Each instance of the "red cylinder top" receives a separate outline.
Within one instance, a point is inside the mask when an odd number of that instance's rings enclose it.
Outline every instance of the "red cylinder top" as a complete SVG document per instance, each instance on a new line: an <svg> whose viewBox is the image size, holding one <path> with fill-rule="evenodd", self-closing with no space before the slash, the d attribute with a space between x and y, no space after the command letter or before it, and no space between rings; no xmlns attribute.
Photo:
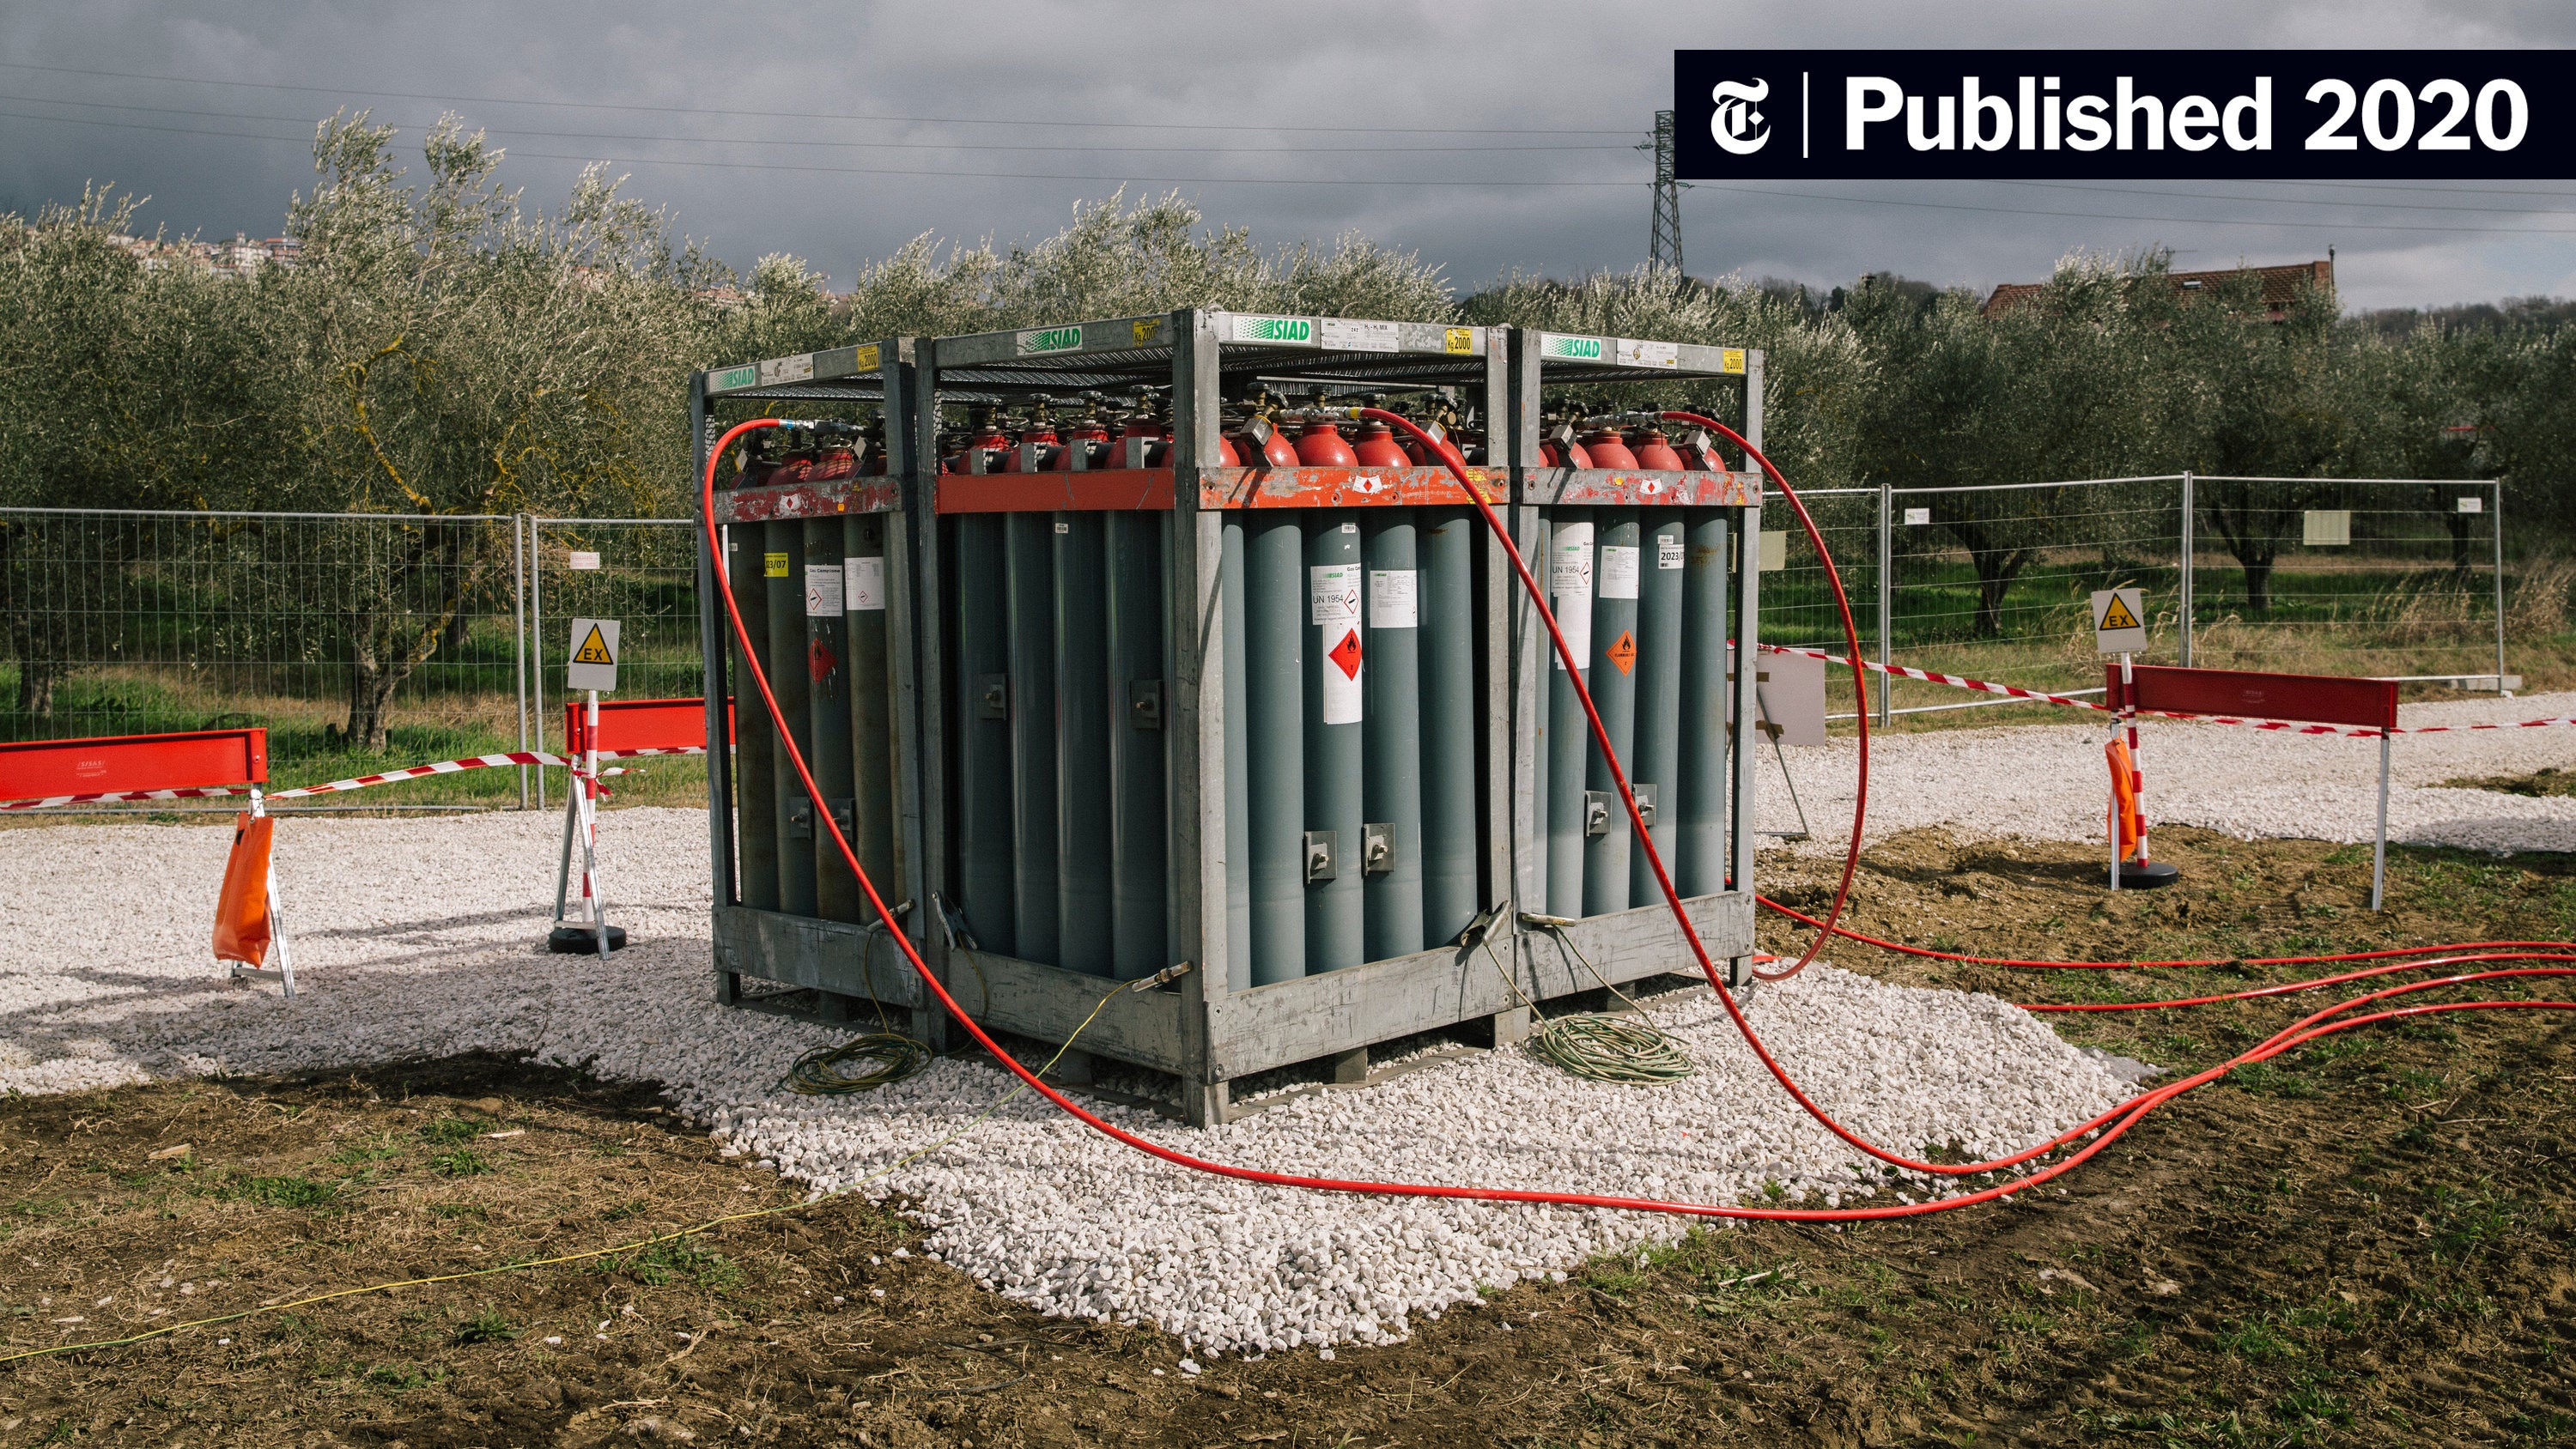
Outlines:
<svg viewBox="0 0 2576 1449"><path fill-rule="evenodd" d="M1075 426L1068 435L1067 445L1059 449L1044 465L1044 471L1072 471L1071 459L1075 450L1109 442L1109 435L1105 429L1095 423L1086 423ZM1118 460L1113 460L1112 466L1116 466Z"/></svg>
<svg viewBox="0 0 2576 1449"><path fill-rule="evenodd" d="M1004 473L1017 473L1021 471L1021 446L1032 442L1043 446L1054 445L1058 440L1050 424L1034 424L1010 444L996 471Z"/></svg>
<svg viewBox="0 0 2576 1449"><path fill-rule="evenodd" d="M1659 429L1648 428L1640 434L1632 450L1639 468L1679 471L1686 469L1688 465L1679 452L1671 446L1666 434Z"/></svg>
<svg viewBox="0 0 2576 1449"><path fill-rule="evenodd" d="M1374 420L1362 420L1352 451L1357 465L1368 467L1406 467L1413 462L1406 449L1397 444L1388 425Z"/></svg>
<svg viewBox="0 0 2576 1449"><path fill-rule="evenodd" d="M1636 468L1642 466L1616 432L1605 428L1588 433L1582 440L1583 451L1589 455L1590 463L1575 465L1599 468Z"/></svg>
<svg viewBox="0 0 2576 1449"><path fill-rule="evenodd" d="M1306 422L1294 446L1295 459L1298 465L1311 467L1356 466L1358 459L1331 419L1316 419Z"/></svg>
<svg viewBox="0 0 2576 1449"><path fill-rule="evenodd" d="M1280 467L1295 467L1301 464L1297 446L1281 431L1274 427L1265 441L1260 445L1261 459L1255 466ZM1235 453L1240 457L1247 457L1251 451L1249 438L1247 434L1232 440Z"/></svg>
<svg viewBox="0 0 2576 1449"><path fill-rule="evenodd" d="M855 453L847 447L834 447L824 451L808 469L804 481L811 483L824 483L844 480L857 475L857 459Z"/></svg>

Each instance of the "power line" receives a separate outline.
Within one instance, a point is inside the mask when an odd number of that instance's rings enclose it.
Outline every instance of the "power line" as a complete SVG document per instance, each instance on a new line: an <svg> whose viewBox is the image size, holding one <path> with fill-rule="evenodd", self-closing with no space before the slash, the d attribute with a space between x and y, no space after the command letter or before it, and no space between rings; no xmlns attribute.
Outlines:
<svg viewBox="0 0 2576 1449"><path fill-rule="evenodd" d="M1170 152L1200 154L1339 154L1401 151L1434 154L1490 152L1510 153L1579 152L1627 149L1613 144L1461 146L1356 145L1299 147L1117 145L1037 145L1005 143L828 140L673 136L549 130L509 126L483 127L507 135L637 142L897 150ZM234 120L313 124L320 118L61 99L48 97L0 94L0 101ZM85 118L63 117L66 122L81 123ZM427 130L416 122L410 129Z"/></svg>
<svg viewBox="0 0 2576 1449"><path fill-rule="evenodd" d="M876 114L726 109L397 92L278 83L259 83L135 73L0 61L0 67L76 76L350 96L374 96L391 99L721 116L767 117L808 123L820 120L876 121L921 124L960 124L1160 130L1202 130L1376 134L1539 135L1633 136L1631 129L1472 128L1266 125L1217 123L1123 123L1053 119L1010 120L987 117L931 117Z"/></svg>

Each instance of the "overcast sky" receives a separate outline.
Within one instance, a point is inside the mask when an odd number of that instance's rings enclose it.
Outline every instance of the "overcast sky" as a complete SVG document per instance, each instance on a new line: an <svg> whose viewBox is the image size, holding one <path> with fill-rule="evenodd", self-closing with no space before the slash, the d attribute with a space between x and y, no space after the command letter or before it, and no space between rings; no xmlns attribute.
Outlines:
<svg viewBox="0 0 2576 1449"><path fill-rule="evenodd" d="M0 7L0 207L25 212L98 180L152 198L144 223L211 236L278 232L288 194L309 184L312 121L338 107L372 107L415 161L421 128L451 108L512 153L505 171L542 204L559 200L583 159L611 160L633 194L668 206L679 228L741 266L768 252L795 252L845 285L862 263L921 233L1008 243L1054 232L1077 199L1176 188L1266 245L1357 230L1438 261L1464 290L1515 268L1561 275L1643 261L1649 233L1649 157L1631 149L1670 97L1673 48L2159 46L2185 36L2217 46L2562 47L2576 40L2576 8L2550 0L2277 4L2230 0L1986 1L1974 7L1889 0L1583 5L1013 3L359 3L355 0L54 0ZM1793 198L1698 186L1682 199L1687 263L1695 275L1783 276L1829 286L1875 269L1970 286L2043 278L2064 252L2166 244L2191 268L2312 259L2334 246L2346 305L2380 307L2576 292L2576 181L2366 191L2209 183L2043 184L1804 183Z"/></svg>

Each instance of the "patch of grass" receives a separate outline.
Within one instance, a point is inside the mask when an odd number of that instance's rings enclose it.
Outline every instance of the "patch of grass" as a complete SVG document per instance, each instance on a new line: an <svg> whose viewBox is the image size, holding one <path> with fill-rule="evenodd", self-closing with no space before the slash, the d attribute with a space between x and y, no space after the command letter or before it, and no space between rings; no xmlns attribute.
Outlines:
<svg viewBox="0 0 2576 1449"><path fill-rule="evenodd" d="M361 1164L386 1160L400 1155L403 1149L393 1144L391 1133L373 1143L352 1144L331 1155L330 1161L346 1164Z"/></svg>
<svg viewBox="0 0 2576 1449"><path fill-rule="evenodd" d="M467 1148L459 1147L450 1151L434 1155L428 1160L431 1169L443 1176L458 1178L486 1174L493 1170L491 1163L479 1154Z"/></svg>
<svg viewBox="0 0 2576 1449"><path fill-rule="evenodd" d="M461 1345L505 1342L519 1337L522 1331L493 1309L487 1307L483 1312L460 1327L456 1335L456 1342Z"/></svg>
<svg viewBox="0 0 2576 1449"><path fill-rule="evenodd" d="M447 1145L470 1141L485 1131L486 1123L466 1118L448 1118L418 1129L415 1134L422 1142L432 1145Z"/></svg>
<svg viewBox="0 0 2576 1449"><path fill-rule="evenodd" d="M330 1206L338 1200L340 1184L296 1175L242 1177L222 1184L217 1194L227 1200L254 1202L261 1205L303 1210Z"/></svg>
<svg viewBox="0 0 2576 1449"><path fill-rule="evenodd" d="M2312 1080L2269 1062L2257 1062L2232 1070L2222 1081L2248 1093L2286 1098L2306 1098L2320 1095L2320 1090Z"/></svg>
<svg viewBox="0 0 2576 1449"><path fill-rule="evenodd" d="M374 1365L367 1370L363 1378L366 1383L397 1393L431 1385L443 1381L448 1371L441 1365L412 1362Z"/></svg>
<svg viewBox="0 0 2576 1449"><path fill-rule="evenodd" d="M2296 1357L2301 1350L2268 1315L2262 1318L2238 1321L2234 1327L2221 1329L2214 1336L2216 1344L2225 1351L2249 1362L2262 1362L2278 1358Z"/></svg>
<svg viewBox="0 0 2576 1449"><path fill-rule="evenodd" d="M618 1222L641 1216L648 1210L649 1205L644 1199L631 1199L602 1208L600 1215L604 1222Z"/></svg>
<svg viewBox="0 0 2576 1449"><path fill-rule="evenodd" d="M2531 798L2576 797L2576 770L2561 770L2555 767L2544 767L2532 774L2519 775L2459 777L2440 782L2440 788L2466 789L2511 794Z"/></svg>
<svg viewBox="0 0 2576 1449"><path fill-rule="evenodd" d="M18 1200L10 1205L7 1211L10 1216L27 1219L42 1219L61 1215L68 1207L68 1200L61 1197L37 1197Z"/></svg>
<svg viewBox="0 0 2576 1449"><path fill-rule="evenodd" d="M433 1216L452 1220L461 1219L488 1220L488 1210L482 1206L474 1204L435 1204L429 1209Z"/></svg>
<svg viewBox="0 0 2576 1449"><path fill-rule="evenodd" d="M602 1260L654 1287L684 1279L710 1291L720 1292L741 1286L746 1278L740 1266L688 1237L657 1244L625 1258Z"/></svg>

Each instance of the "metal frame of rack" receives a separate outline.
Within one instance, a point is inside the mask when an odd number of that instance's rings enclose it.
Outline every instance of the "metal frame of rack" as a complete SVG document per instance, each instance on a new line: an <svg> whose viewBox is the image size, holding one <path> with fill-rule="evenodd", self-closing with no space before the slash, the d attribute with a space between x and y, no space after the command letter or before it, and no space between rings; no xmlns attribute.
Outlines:
<svg viewBox="0 0 2576 1449"><path fill-rule="evenodd" d="M924 899L914 571L914 519L906 504L914 448L910 430L915 345L910 338L707 370L692 378L689 404L697 467L703 474L709 448L724 430L714 417L721 404L866 405L882 408L888 464L883 473L835 485L760 487L718 493L717 518L727 529L866 514L885 517L887 715L892 734L888 767L892 814L890 879L877 880L917 949L925 947L933 923L914 903ZM864 908L843 920L742 904L747 831L753 822L767 830L774 818L755 807L738 832L736 791L743 744L725 731L721 708L732 692L734 648L704 534L699 545L699 594L706 697L714 958L717 999L727 1004L761 1006L766 995L745 989L745 979L816 991L816 1014L833 1020L873 1020L879 1011L935 1045L945 1040L946 1018ZM775 768L775 727L756 706L737 713L740 731L766 742ZM733 566L738 590L744 586L739 552ZM817 828L810 837L819 848L828 838Z"/></svg>
<svg viewBox="0 0 2576 1449"><path fill-rule="evenodd" d="M946 987L993 1030L1062 1043L1089 1017L1066 1076L1088 1082L1095 1055L1178 1078L1181 1117L1202 1126L1240 1115L1231 1084L1257 1072L1315 1062L1337 1082L1367 1081L1371 1046L1463 1026L1477 1043L1508 1044L1529 1031L1527 1006L1688 967L1679 934L1658 906L1532 931L1515 914L1528 908L1538 692L1546 644L1496 542L1476 523L1472 547L1477 917L1457 941L1251 986L1242 831L1229 843L1229 813L1243 809L1241 736L1229 765L1229 713L1243 711L1244 670L1227 657L1228 530L1279 510L1365 520L1383 509L1465 509L1468 500L1442 468L1228 467L1220 444L1225 406L1254 385L1355 395L1443 387L1485 420L1490 457L1472 476L1530 551L1543 509L1679 504L1732 510L1739 550L1754 546L1761 488L1745 475L1584 473L1535 467L1541 385L1741 375L1750 385L1746 416L1758 441L1761 354L1643 344L1643 357L1582 365L1536 354L1545 336L1492 328L1188 310L953 338L897 341L708 371L692 391L702 461L720 402L860 402L884 407L889 467L840 490L751 489L719 496L720 518L748 522L866 511L886 513L899 808L897 892L912 906L904 927ZM1161 517L1161 670L1152 699L1160 750L1166 920L1157 961L1196 968L1157 989L1118 993L1093 1017L1110 975L1150 974L1139 961L1088 971L980 947L960 907L964 733L991 709L958 637L960 519L1027 515ZM875 999L911 1011L914 1031L941 1046L945 1027L891 951L865 967L866 926L741 906L727 754L709 768L719 997L742 1000L741 977L815 987L847 1010ZM1165 466L1006 473L941 471L942 406L1139 388L1170 389L1173 438ZM1731 891L1701 893L1687 905L1704 937L1740 977L1750 953L1750 751L1731 761ZM702 549L702 614L711 646L729 634ZM708 648L707 697L724 698L728 648ZM1732 582L1739 618L1757 617L1753 569ZM1583 952L1578 965L1549 933Z"/></svg>
<svg viewBox="0 0 2576 1449"><path fill-rule="evenodd" d="M1765 354L1757 350L1516 329L1512 335L1509 425L1515 462L1513 524L1516 543L1536 572L1550 566L1547 529L1562 510L1581 509L1586 520L1616 510L1684 518L1722 516L1729 526L1724 565L1737 626L1725 641L1726 719L1757 717L1758 653L1759 575L1762 480L1758 473L1550 467L1540 451L1545 388L1702 380L1734 381L1743 385L1743 435L1760 447ZM1626 838L1631 826L1604 778L1563 790L1552 788L1550 761L1585 760L1598 778L1597 747L1588 739L1551 741L1551 730L1572 733L1582 718L1550 684L1558 668L1550 641L1525 595L1513 594L1514 881L1522 909L1571 922L1522 933L1523 950L1534 961L1554 962L1562 941L1617 981L1693 967L1665 904L1639 884L1625 909L1571 910L1551 898L1548 857L1565 843L1565 831L1551 831L1551 806L1581 799L1595 829L1584 837ZM1756 756L1722 720L1704 721L1705 733L1723 741L1725 779L1708 778L1702 793L1721 810L1724 859L1693 868L1662 828L1649 825L1711 955L1726 959L1730 986L1748 985L1752 951ZM1675 809L1674 780L1641 776L1642 752L1626 752L1632 784L1656 786L1668 815ZM1596 680L1596 703L1608 704Z"/></svg>

